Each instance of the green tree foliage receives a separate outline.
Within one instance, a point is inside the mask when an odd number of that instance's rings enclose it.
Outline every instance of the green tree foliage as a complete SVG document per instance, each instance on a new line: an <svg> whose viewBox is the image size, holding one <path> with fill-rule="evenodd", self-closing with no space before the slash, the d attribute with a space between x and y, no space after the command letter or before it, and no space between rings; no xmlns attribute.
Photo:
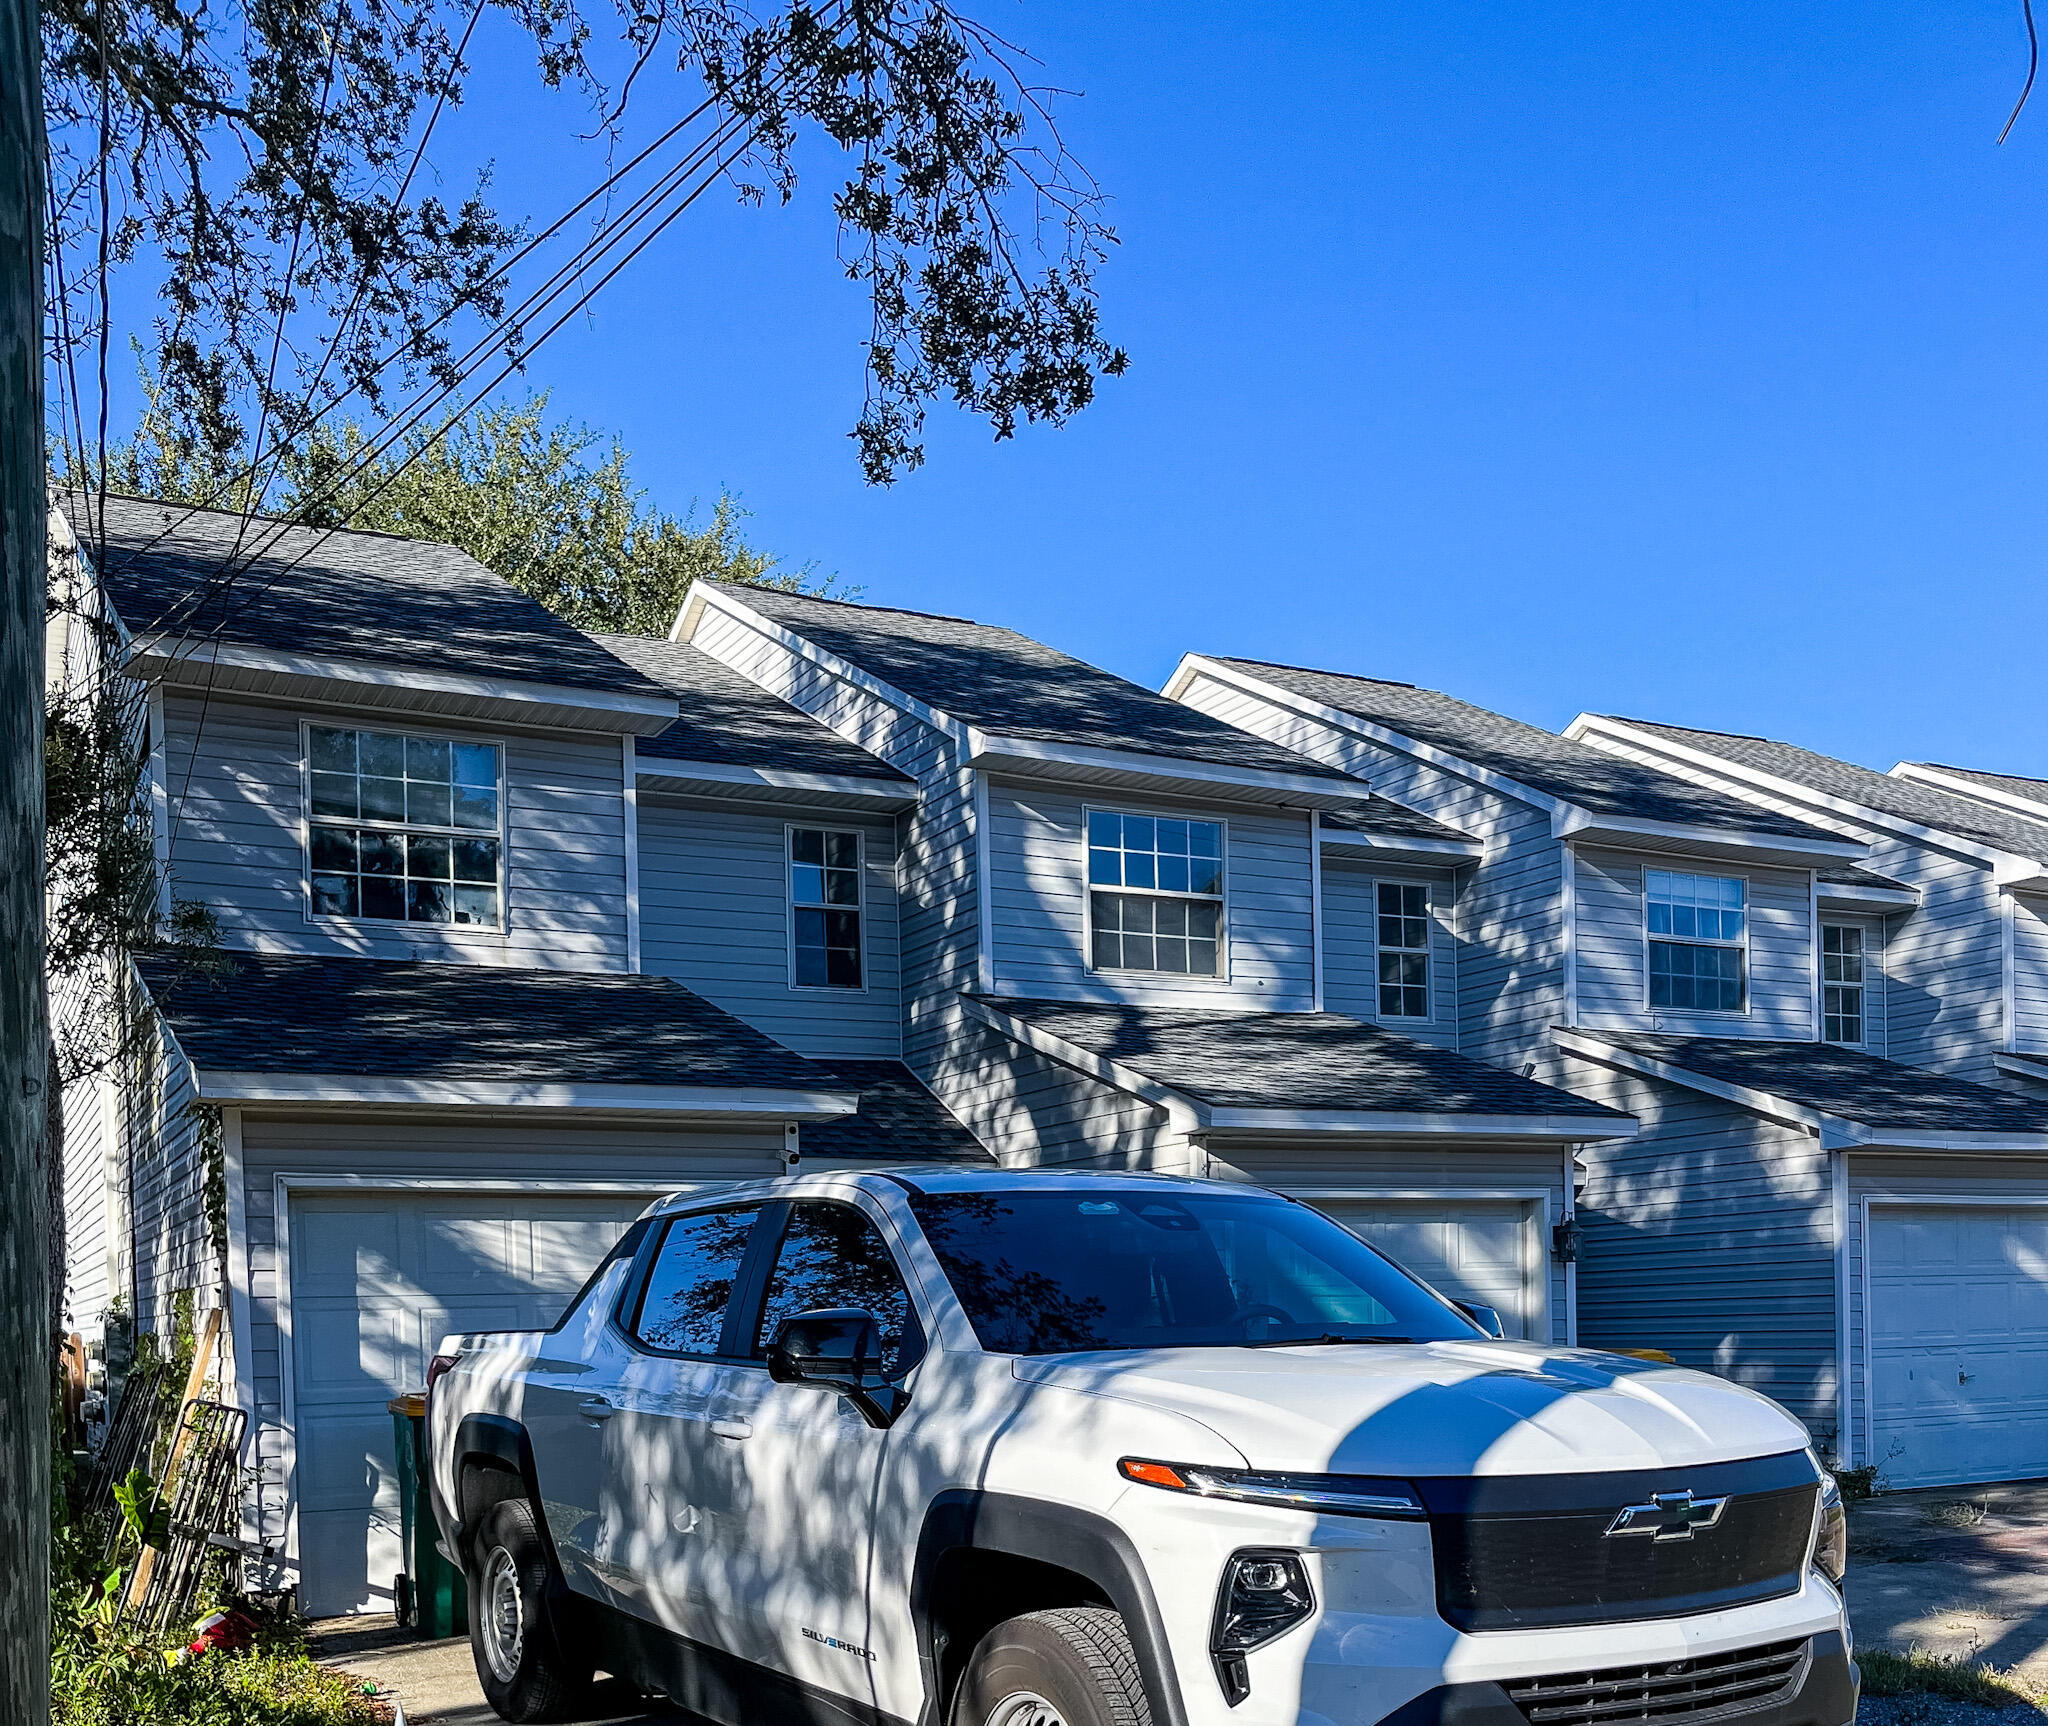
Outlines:
<svg viewBox="0 0 2048 1726"><path fill-rule="evenodd" d="M744 510L724 492L704 521L662 510L634 481L623 444L571 420L550 418L545 394L477 410L437 437L417 431L397 451L365 457L366 430L354 421L319 429L284 455L273 500L258 506L246 481L236 482L238 451L222 453L179 434L156 396L136 436L110 453L110 485L136 494L198 504L228 491L231 507L264 507L309 525L360 528L455 545L581 629L665 636L691 583L701 578L813 592L829 589L810 564L789 569L740 537Z"/></svg>

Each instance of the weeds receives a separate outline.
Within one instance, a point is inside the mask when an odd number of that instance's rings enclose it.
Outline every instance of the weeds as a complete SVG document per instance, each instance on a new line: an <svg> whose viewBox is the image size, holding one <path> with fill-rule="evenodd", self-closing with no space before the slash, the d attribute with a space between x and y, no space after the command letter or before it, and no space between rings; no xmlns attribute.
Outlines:
<svg viewBox="0 0 2048 1726"><path fill-rule="evenodd" d="M1857 1655L1865 1695L1877 1697L1930 1694L1953 1700L1998 1708L2041 1704L2041 1689L2013 1672L2001 1672L1973 1659L1939 1657L1916 1651L1906 1654L1880 1649L1859 1649Z"/></svg>

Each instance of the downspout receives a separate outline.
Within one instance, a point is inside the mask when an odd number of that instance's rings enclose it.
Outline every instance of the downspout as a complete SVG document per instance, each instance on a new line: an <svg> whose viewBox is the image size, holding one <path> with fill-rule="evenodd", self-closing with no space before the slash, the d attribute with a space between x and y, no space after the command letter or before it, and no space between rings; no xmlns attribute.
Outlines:
<svg viewBox="0 0 2048 1726"><path fill-rule="evenodd" d="M1309 811L1309 834L1311 850L1311 890L1312 978L1313 1010L1318 1013L1325 1011L1324 909L1323 900L1323 867L1319 808Z"/></svg>

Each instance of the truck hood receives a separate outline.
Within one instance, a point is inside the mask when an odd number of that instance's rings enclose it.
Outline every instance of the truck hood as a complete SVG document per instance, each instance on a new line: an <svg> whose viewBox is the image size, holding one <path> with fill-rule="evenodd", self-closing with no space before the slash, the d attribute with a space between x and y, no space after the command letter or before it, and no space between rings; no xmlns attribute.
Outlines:
<svg viewBox="0 0 2048 1726"><path fill-rule="evenodd" d="M1602 1472L1727 1461L1803 1448L1809 1441L1806 1429L1777 1403L1709 1374L1607 1354L1509 1342L1456 1342L1404 1345L1181 1349L1020 1358L1013 1369L1021 1380L1167 1409L1199 1421L1233 1445L1258 1469L1415 1477Z"/></svg>

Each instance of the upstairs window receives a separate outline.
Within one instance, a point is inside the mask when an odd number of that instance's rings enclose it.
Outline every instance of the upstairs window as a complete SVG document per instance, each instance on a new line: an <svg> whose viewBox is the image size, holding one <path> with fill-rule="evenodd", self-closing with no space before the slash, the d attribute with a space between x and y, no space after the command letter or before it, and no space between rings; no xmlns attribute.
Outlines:
<svg viewBox="0 0 2048 1726"><path fill-rule="evenodd" d="M1427 887L1382 881L1376 888L1376 938L1378 953L1378 1009L1380 1018L1428 1019L1429 1015L1429 952L1430 934Z"/></svg>
<svg viewBox="0 0 2048 1726"><path fill-rule="evenodd" d="M1649 990L1649 1006L1680 1011L1741 1012L1746 1006L1746 884L1745 880L1650 869L1646 871Z"/></svg>
<svg viewBox="0 0 2048 1726"><path fill-rule="evenodd" d="M501 752L497 745L317 725L307 727L310 903L315 916L492 928L502 927Z"/></svg>
<svg viewBox="0 0 2048 1726"><path fill-rule="evenodd" d="M863 985L861 913L862 903L861 835L857 832L791 826L787 831L792 925L792 978L797 987L860 989Z"/></svg>
<svg viewBox="0 0 2048 1726"><path fill-rule="evenodd" d="M1218 822L1152 817L1097 810L1087 816L1091 957L1095 968L1212 977L1221 975L1223 915L1223 825Z"/></svg>
<svg viewBox="0 0 2048 1726"><path fill-rule="evenodd" d="M1864 1006L1864 932L1860 927L1823 925L1822 938L1824 1040L1830 1043L1860 1047L1865 1041Z"/></svg>

